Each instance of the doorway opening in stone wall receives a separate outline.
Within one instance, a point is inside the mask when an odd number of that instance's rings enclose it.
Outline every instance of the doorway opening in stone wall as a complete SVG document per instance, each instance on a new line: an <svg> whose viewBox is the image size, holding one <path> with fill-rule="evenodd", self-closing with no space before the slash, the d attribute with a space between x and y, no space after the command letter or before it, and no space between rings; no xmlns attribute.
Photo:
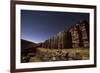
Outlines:
<svg viewBox="0 0 100 73"><path fill-rule="evenodd" d="M89 42L89 13L85 13L71 12L60 12L53 11L29 10L21 10L21 63L36 62L43 62L66 61L83 60L88 60L89 58L89 51L90 47Z"/></svg>

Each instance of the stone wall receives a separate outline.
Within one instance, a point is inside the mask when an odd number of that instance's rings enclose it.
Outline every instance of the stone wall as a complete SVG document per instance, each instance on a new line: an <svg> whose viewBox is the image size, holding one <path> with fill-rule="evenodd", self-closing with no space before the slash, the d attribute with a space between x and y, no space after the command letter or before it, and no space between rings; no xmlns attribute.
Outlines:
<svg viewBox="0 0 100 73"><path fill-rule="evenodd" d="M54 49L58 49L71 48L81 48L79 47L84 48L89 48L89 24L84 20L85 21L81 21L77 23L72 25L70 28L60 32L56 35L52 37L51 37L48 39L44 41L46 42L42 43L42 47L45 48L47 48L52 49L50 48Z"/></svg>

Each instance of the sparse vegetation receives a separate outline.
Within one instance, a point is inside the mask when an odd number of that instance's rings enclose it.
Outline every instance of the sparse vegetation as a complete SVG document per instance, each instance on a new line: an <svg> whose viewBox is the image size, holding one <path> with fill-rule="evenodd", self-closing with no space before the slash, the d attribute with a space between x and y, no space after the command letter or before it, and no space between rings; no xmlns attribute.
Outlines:
<svg viewBox="0 0 100 73"><path fill-rule="evenodd" d="M35 57L31 57L30 60L32 62L36 62L43 61L41 62L50 61L63 61L76 60L85 60L89 59L89 49L87 48L76 48L72 49L74 48L66 49L52 49L52 50L45 48L39 48L38 47L37 52Z"/></svg>

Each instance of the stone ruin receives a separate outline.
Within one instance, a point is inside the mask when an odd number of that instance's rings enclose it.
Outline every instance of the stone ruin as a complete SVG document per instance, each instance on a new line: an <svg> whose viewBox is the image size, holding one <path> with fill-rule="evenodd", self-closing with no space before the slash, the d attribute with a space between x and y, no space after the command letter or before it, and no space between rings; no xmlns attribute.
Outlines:
<svg viewBox="0 0 100 73"><path fill-rule="evenodd" d="M56 35L52 37L48 38L50 39L45 40L45 42L44 43L40 43L42 44L42 48L56 49L60 49L75 48L89 48L89 23L88 25L87 21L83 20L84 21L81 21L73 25L68 29L60 32Z"/></svg>

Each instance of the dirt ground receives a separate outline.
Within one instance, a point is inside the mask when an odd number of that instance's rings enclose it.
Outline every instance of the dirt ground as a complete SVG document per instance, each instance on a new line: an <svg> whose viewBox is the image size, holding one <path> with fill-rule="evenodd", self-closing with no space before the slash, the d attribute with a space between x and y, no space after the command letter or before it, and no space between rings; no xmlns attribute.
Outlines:
<svg viewBox="0 0 100 73"><path fill-rule="evenodd" d="M76 48L72 49L74 48L64 49L54 49L50 50L52 49L42 48L38 48L36 55L37 56L30 57L29 63L30 62L36 62L49 61L56 61L65 60L63 61L67 60L65 61L70 60L85 60L89 59L89 48ZM68 56L68 58L66 58L66 53ZM60 56L60 57L59 58L59 56Z"/></svg>

